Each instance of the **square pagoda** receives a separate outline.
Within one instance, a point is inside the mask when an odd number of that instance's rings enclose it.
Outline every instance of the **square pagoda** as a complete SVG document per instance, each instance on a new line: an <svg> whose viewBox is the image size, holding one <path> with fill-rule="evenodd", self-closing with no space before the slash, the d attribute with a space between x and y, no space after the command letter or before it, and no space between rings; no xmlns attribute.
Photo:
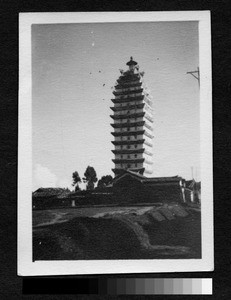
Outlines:
<svg viewBox="0 0 231 300"><path fill-rule="evenodd" d="M132 58L127 62L128 70L126 71L120 70L121 74L116 83L113 93L115 97L111 101L115 104L111 108L114 112L111 117L115 122L110 125L115 129L112 133L114 137L114 141L112 141L115 147L112 151L115 156L113 160L115 167L113 171L116 175L120 174L122 170L128 170L139 173L147 177L151 176L153 169L153 116L152 101L147 89L143 81L144 72L140 72L138 64Z"/></svg>

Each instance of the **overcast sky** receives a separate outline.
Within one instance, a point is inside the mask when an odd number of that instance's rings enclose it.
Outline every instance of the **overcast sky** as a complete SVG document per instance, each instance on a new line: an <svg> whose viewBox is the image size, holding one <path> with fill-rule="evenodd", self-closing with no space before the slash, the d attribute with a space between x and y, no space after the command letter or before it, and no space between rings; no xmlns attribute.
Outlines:
<svg viewBox="0 0 231 300"><path fill-rule="evenodd" d="M150 90L153 97L154 117L154 171L153 176L171 176L178 175L190 180L192 165L194 170L194 177L200 181L199 145L200 140L199 123L199 88L197 80L190 75L186 75L186 71L195 71L199 65L198 46L198 22L152 22L146 23L76 24L66 24L32 25L32 95L33 163L33 190L42 187L54 186L67 187L71 186L73 172L77 170L82 178L87 165L94 166L99 179L102 175L112 174L113 163L111 126L112 120L110 116L113 96L112 89L120 74L119 69L127 69L126 63L132 56L139 64L141 71L145 71L144 79Z"/></svg>

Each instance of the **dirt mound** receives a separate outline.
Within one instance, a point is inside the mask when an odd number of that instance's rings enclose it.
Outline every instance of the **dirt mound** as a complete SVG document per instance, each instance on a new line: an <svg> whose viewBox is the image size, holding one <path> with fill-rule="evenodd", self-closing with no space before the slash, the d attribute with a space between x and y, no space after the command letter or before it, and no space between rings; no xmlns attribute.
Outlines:
<svg viewBox="0 0 231 300"><path fill-rule="evenodd" d="M122 209L105 213L96 214L91 217L76 217L64 223L54 223L46 226L42 226L34 229L33 236L33 256L34 260L53 260L100 259L122 259L167 258L200 258L200 236L200 211L194 211L192 212L179 205L160 205L162 206L136 209Z"/></svg>
<svg viewBox="0 0 231 300"><path fill-rule="evenodd" d="M121 259L133 256L139 251L140 246L136 236L132 231L125 227L123 223L115 219L77 218L65 223L47 226L42 229L36 230L34 232L33 247L34 260L43 260L76 259L117 259L119 256Z"/></svg>

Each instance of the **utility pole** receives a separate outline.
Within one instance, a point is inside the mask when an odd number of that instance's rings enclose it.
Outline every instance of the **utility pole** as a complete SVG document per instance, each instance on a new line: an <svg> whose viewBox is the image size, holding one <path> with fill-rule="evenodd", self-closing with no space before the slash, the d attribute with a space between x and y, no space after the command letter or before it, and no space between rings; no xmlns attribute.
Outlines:
<svg viewBox="0 0 231 300"><path fill-rule="evenodd" d="M191 75L198 80L199 87L200 85L200 75L199 66L196 71L190 71L185 74L190 74Z"/></svg>

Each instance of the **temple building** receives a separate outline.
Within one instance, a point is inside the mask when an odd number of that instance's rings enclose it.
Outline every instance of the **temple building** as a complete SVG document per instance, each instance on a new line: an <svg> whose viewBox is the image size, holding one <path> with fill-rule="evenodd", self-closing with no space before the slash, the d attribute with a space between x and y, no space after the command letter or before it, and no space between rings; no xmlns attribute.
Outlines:
<svg viewBox="0 0 231 300"><path fill-rule="evenodd" d="M112 141L115 147L112 151L115 156L113 160L115 167L113 171L117 176L124 170L129 170L145 176L150 177L153 171L153 118L152 113L153 111L151 98L143 80L144 72L140 72L138 64L131 57L129 62L127 62L128 70L126 71L120 70L121 75L119 77L116 83L113 93L115 97L111 101L115 104L111 108L113 112L112 118L114 122L110 125L115 129L112 133L114 137L114 141Z"/></svg>

